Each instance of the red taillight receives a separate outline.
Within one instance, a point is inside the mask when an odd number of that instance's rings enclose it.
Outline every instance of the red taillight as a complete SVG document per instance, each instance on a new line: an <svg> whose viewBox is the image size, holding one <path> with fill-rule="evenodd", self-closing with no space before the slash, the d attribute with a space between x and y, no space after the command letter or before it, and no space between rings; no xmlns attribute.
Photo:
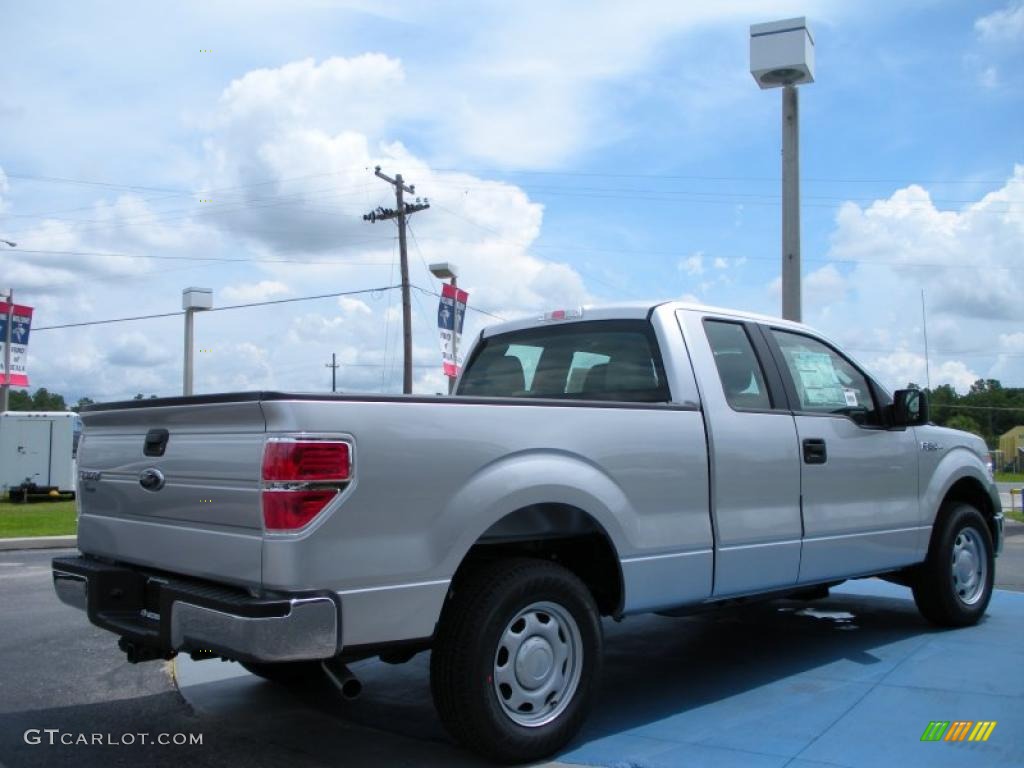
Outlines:
<svg viewBox="0 0 1024 768"><path fill-rule="evenodd" d="M264 523L267 530L281 531L296 530L305 526L334 498L338 491L334 489L322 490L264 490L262 495Z"/></svg>
<svg viewBox="0 0 1024 768"><path fill-rule="evenodd" d="M339 441L313 440L307 441L284 439L271 439L266 443L262 466L262 478L264 482L320 482L345 481L350 478L350 452L348 443Z"/></svg>
<svg viewBox="0 0 1024 768"><path fill-rule="evenodd" d="M261 475L263 483L262 502L265 529L269 531L294 531L306 526L346 487L351 478L352 469L350 444L344 441L291 438L269 438L265 444Z"/></svg>

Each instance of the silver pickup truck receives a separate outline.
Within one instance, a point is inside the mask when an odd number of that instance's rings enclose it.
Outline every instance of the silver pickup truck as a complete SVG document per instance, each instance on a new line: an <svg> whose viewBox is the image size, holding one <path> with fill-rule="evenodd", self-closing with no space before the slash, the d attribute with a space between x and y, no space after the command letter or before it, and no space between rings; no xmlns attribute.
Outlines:
<svg viewBox="0 0 1024 768"><path fill-rule="evenodd" d="M670 302L563 311L488 328L476 339L454 397L245 393L111 403L87 407L79 456L79 557L55 559L52 574L61 600L85 610L91 622L116 634L130 662L169 657L182 652L237 660L254 673L282 682L326 675L349 695L359 688L345 664L374 655L395 663L431 648L431 688L440 718L455 738L493 760L526 761L553 753L576 733L597 690L602 650L602 619L646 612L679 614L749 599L821 594L845 579L878 575L911 588L920 613L936 625L961 626L977 622L989 603L1004 521L983 442L974 435L930 425L925 393L903 389L891 395L835 344L803 325L732 311Z"/></svg>

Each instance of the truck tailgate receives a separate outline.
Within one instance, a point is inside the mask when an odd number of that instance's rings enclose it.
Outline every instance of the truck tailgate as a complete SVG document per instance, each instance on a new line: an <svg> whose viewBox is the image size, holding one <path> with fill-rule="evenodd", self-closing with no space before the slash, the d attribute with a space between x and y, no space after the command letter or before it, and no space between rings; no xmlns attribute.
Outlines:
<svg viewBox="0 0 1024 768"><path fill-rule="evenodd" d="M262 547L262 523L260 501L260 467L266 425L258 399L229 402L165 404L83 412L85 429L79 451L79 547L83 552L175 572L250 585L259 585ZM151 443L147 453L147 435Z"/></svg>

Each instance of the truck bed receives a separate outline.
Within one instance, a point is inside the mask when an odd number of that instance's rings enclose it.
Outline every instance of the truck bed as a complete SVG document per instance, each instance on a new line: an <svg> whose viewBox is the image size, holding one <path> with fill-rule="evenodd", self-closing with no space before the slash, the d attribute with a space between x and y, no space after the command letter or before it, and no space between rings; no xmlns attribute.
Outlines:
<svg viewBox="0 0 1024 768"><path fill-rule="evenodd" d="M710 576L711 530L708 506L708 469L702 416L697 408L670 404L500 398L306 394L275 392L251 392L131 401L93 406L83 411L85 435L81 458L79 546L86 554L245 587L254 592L326 589L348 593L352 603L366 590L412 585L406 591L410 599L421 588L439 600L466 550L505 515L533 504L559 504L588 511L618 543L626 572L646 556L672 551L677 559L663 562L678 575L680 562L692 563L692 577L668 586L638 581L626 598L638 609L657 607L652 600L674 603L707 596ZM349 488L305 530L285 535L263 530L260 500L261 451L268 436L291 435L340 435L354 446L354 479ZM168 430L164 456L143 455L147 432ZM156 493L140 486L139 474L151 468L162 471L167 483ZM657 560L645 562L645 573L653 574Z"/></svg>

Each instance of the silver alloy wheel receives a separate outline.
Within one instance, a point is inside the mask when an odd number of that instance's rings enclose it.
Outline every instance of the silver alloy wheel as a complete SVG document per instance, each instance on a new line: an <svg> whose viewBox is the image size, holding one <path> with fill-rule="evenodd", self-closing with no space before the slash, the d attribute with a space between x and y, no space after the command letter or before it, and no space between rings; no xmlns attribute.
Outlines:
<svg viewBox="0 0 1024 768"><path fill-rule="evenodd" d="M555 603L545 601L531 604L517 613L507 625L499 640L494 659L492 679L496 695L505 713L513 722L526 727L540 727L555 720L571 702L580 681L583 659L582 637L578 626L570 611Z"/></svg>
<svg viewBox="0 0 1024 768"><path fill-rule="evenodd" d="M951 565L954 590L960 601L966 605L972 605L980 599L986 587L988 578L988 561L982 537L974 527L966 527L959 531L953 544Z"/></svg>

